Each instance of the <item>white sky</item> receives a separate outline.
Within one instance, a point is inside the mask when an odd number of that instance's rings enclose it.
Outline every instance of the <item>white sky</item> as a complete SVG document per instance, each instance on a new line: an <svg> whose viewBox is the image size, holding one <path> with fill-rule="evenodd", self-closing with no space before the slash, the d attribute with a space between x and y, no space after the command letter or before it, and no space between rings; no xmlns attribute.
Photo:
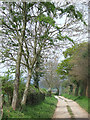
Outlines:
<svg viewBox="0 0 90 120"><path fill-rule="evenodd" d="M68 2L72 3L70 2L75 3L82 3L83 2L88 3L90 1L88 0L2 0L0 1L9 2L17 2L21 1L26 2L50 2L50 1L58 3L56 2L64 2L64 1Z"/></svg>

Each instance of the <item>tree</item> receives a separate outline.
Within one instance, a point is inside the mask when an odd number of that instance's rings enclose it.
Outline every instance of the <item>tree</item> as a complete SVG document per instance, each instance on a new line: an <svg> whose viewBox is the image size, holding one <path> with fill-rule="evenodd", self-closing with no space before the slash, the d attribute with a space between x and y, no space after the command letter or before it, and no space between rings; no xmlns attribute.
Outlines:
<svg viewBox="0 0 90 120"><path fill-rule="evenodd" d="M31 78L33 74L33 69L34 71L35 66L38 67L37 65L38 61L38 56L40 59L41 51L47 46L49 46L53 44L53 40L52 39L50 35L49 37L50 32L49 34L49 30L52 25L52 28L54 24L54 20L51 17L47 16L46 17L43 13L42 15L39 15L41 16L37 15L38 16L40 17L36 17L34 23L32 20L33 26L31 26L33 31L35 31L30 35L32 36L29 36L32 41L26 40L25 45L25 49L23 51L24 59L26 63L26 65L28 72L28 78L25 89L22 101L21 103L22 105L26 103L27 93L28 95L28 90L30 83ZM42 12L38 10L40 9L36 10L39 11L36 13L40 14ZM52 22L48 23L46 22L50 21ZM43 30L43 31L40 30L44 29ZM27 54L24 54L25 53Z"/></svg>
<svg viewBox="0 0 90 120"><path fill-rule="evenodd" d="M20 77L20 66L22 54L23 42L25 37L26 23L27 23L26 18L26 4L25 2L17 4L18 3L13 2L11 3L3 3L2 12L5 18L6 19L2 18L3 32L5 38L7 35L8 41L4 41L6 42L5 45L3 39L2 42L2 46L4 51L2 52L4 60L5 60L5 62L8 57L11 62L11 60L15 61L16 67L15 80L14 85L13 98L12 103L12 107L15 111L17 102L18 94L19 85ZM17 54L14 54L14 50L15 49L15 53ZM13 50L13 46L15 48ZM19 18L18 16L19 14ZM7 46L7 50L6 48Z"/></svg>
<svg viewBox="0 0 90 120"><path fill-rule="evenodd" d="M57 90L58 95L59 94L60 80L59 76L56 71L57 66L58 62L53 60L54 61L50 60L45 63L44 64L44 70L43 71L44 75L41 80L40 82L41 86L43 86L47 88L48 88L49 91L51 91L51 89L56 88Z"/></svg>
<svg viewBox="0 0 90 120"><path fill-rule="evenodd" d="M3 113L3 97L2 90L2 86L1 77L0 79L0 119L2 119Z"/></svg>
<svg viewBox="0 0 90 120"><path fill-rule="evenodd" d="M88 47L87 43L83 43L81 44L80 44L75 53L71 62L71 64L74 64L74 67L73 65L71 72L70 70L70 75L74 75L77 81L78 81L77 86L78 89L80 85L81 89L81 93L79 94L84 95L88 96L87 95L87 86L88 72ZM78 91L77 89L77 93L78 95Z"/></svg>
<svg viewBox="0 0 90 120"><path fill-rule="evenodd" d="M50 7L51 5L53 9L49 10L49 6L45 3L40 3L39 6L38 5L36 6L39 8L40 5L41 9L36 9L36 11L33 11L34 15L35 14L37 10L37 14L38 12L38 14L34 21L30 21L33 23L33 26L30 25L30 26L32 29L30 30L31 34L29 39L33 40L32 41L31 43L28 39L25 41L25 49L23 50L24 52L23 51L24 57L25 62L26 60L26 65L24 64L27 68L28 70L28 78L25 89L22 101L21 103L22 105L26 103L27 93L28 95L28 90L34 67L35 66L37 61L37 57L40 56L41 52L45 49L50 48L52 47L58 38L59 34L60 34L60 37L62 37L60 33L60 32L59 28L55 23L54 18L56 17L55 10L56 12L55 5L53 3L49 3ZM70 39L66 36L64 36L63 39ZM42 15L41 13L41 10L44 11ZM54 34L56 34L55 38L54 36L53 38ZM32 49L30 51L30 45ZM43 6L43 8L41 6L42 4ZM44 10L45 7L46 10ZM54 29L53 31L51 30ZM34 32L31 31L33 30ZM57 35L56 33L57 31ZM55 39L56 36L56 40Z"/></svg>
<svg viewBox="0 0 90 120"><path fill-rule="evenodd" d="M3 99L3 103L6 104L10 105L12 101L13 91L13 80L14 82L13 77L11 74L9 70L5 73L4 72L4 76L0 76L0 78L2 82L2 89ZM5 95L7 97L8 101L5 101Z"/></svg>
<svg viewBox="0 0 90 120"><path fill-rule="evenodd" d="M56 41L58 40L58 42L64 40L68 39L68 40L73 42L67 35L63 36L62 36L61 32L61 28L56 24L55 19L56 18L60 16L62 17L66 12L68 17L73 17L73 19L77 19L83 21L83 19L79 11L75 10L75 7L72 5L67 5L67 3L65 8L61 8L57 6L53 5L55 4L50 2L46 3L41 2L37 3L29 3L23 2L18 4L14 2L12 3L3 3L2 12L2 13L6 19L2 18L3 31L4 39L2 40L2 52L1 50L3 62L10 61L8 62L14 61L12 64L14 63L16 66L16 72L15 85L13 95L13 97L12 106L14 110L16 107L17 100L18 96L18 92L20 77L20 62L26 69L27 67L28 74L28 78L25 89L23 97L21 104L25 104L28 92L28 88L30 84L30 81L32 76L33 70L35 66L37 61L37 57L41 54L42 50L44 50L48 48L50 48L57 43ZM7 38L5 37L9 38L7 40L3 40Z"/></svg>
<svg viewBox="0 0 90 120"><path fill-rule="evenodd" d="M87 63L88 57L87 52L88 54L87 49L87 43L80 43L82 44L78 44L72 47L73 48L69 48L64 52L64 56L67 58L63 61L61 61L63 62L59 64L57 71L59 74L63 75L64 79L66 75L67 77L68 75L68 80L70 83L70 85L74 85L72 84L76 85L75 95L77 96L79 93L79 87L81 90L80 95L86 95L87 91L86 93L87 89L87 85L88 71L88 67ZM83 67L82 65L83 63Z"/></svg>
<svg viewBox="0 0 90 120"><path fill-rule="evenodd" d="M24 1L23 6L23 13L22 11L23 19L23 24L21 34L21 38L19 50L17 58L16 66L16 70L15 81L14 90L13 94L12 107L15 111L17 102L18 94L19 84L20 76L20 65L21 61L22 53L23 42L25 37L26 23L26 4Z"/></svg>
<svg viewBox="0 0 90 120"><path fill-rule="evenodd" d="M40 55L37 59L37 61L34 69L33 76L34 80L34 84L35 88L38 88L39 90L39 85L40 77L42 77L44 73L42 72L43 70L43 61L40 57Z"/></svg>

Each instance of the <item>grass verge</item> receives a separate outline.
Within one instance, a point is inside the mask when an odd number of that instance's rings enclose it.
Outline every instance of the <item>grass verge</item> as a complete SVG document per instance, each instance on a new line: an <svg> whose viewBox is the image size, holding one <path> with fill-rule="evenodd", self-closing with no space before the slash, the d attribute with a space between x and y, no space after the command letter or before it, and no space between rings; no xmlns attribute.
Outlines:
<svg viewBox="0 0 90 120"><path fill-rule="evenodd" d="M75 96L66 94L62 94L62 96L67 97L65 98L71 99L75 101L83 108L89 113L90 113L89 104L90 98L88 98L84 96Z"/></svg>
<svg viewBox="0 0 90 120"><path fill-rule="evenodd" d="M9 107L4 107L4 114L3 120L4 120L4 118L52 118L53 115L56 107L57 101L57 99L53 96L51 97L46 97L44 101L41 103L37 105L31 106L29 105L24 107L22 111L17 110L15 111L11 109L13 108Z"/></svg>

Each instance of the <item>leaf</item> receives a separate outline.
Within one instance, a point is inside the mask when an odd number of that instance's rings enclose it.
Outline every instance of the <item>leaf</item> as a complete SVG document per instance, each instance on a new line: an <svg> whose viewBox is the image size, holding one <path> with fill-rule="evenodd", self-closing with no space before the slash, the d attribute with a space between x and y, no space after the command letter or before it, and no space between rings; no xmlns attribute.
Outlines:
<svg viewBox="0 0 90 120"><path fill-rule="evenodd" d="M65 36L66 38L74 44L75 44L73 40L67 36Z"/></svg>
<svg viewBox="0 0 90 120"><path fill-rule="evenodd" d="M54 19L49 16L46 17L43 13L41 16L40 14L37 18L37 20L41 22L48 23L53 26L55 26L55 21L53 20Z"/></svg>
<svg viewBox="0 0 90 120"><path fill-rule="evenodd" d="M1 8L4 10L7 8L3 7Z"/></svg>

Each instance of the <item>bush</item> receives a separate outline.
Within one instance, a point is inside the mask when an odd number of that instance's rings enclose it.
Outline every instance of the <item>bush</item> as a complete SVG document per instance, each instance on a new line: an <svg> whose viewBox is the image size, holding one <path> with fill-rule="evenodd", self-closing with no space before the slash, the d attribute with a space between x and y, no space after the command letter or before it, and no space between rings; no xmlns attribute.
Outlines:
<svg viewBox="0 0 90 120"><path fill-rule="evenodd" d="M51 97L52 93L51 95L51 91L48 91L47 94L48 97Z"/></svg>
<svg viewBox="0 0 90 120"><path fill-rule="evenodd" d="M26 106L28 103L30 105L37 104L44 100L45 98L45 93L41 88L40 90L36 88L32 85L32 87L31 85L28 91L28 94L26 102ZM22 107L20 105L23 95L25 87L24 84L21 88L20 86L19 94L18 98L19 97L17 104L17 108L18 108Z"/></svg>
<svg viewBox="0 0 90 120"><path fill-rule="evenodd" d="M47 92L48 93L46 89L45 88L41 88L39 89L43 94L44 92L45 96L47 96Z"/></svg>
<svg viewBox="0 0 90 120"><path fill-rule="evenodd" d="M45 93L36 88L32 86L33 87L29 87L31 88L29 89L27 98L26 105L29 104L31 105L40 103L42 101L45 99Z"/></svg>
<svg viewBox="0 0 90 120"><path fill-rule="evenodd" d="M4 105L3 109L4 113L3 114L3 119L1 120L5 120L5 118L14 118L12 117L17 118L18 118L18 116L22 118L23 116L24 118L24 114L17 110L15 111L11 108L13 107L5 107Z"/></svg>
<svg viewBox="0 0 90 120"><path fill-rule="evenodd" d="M52 95L51 90L47 90L43 88L44 89L41 89L39 90L45 94L45 96L50 97Z"/></svg>

